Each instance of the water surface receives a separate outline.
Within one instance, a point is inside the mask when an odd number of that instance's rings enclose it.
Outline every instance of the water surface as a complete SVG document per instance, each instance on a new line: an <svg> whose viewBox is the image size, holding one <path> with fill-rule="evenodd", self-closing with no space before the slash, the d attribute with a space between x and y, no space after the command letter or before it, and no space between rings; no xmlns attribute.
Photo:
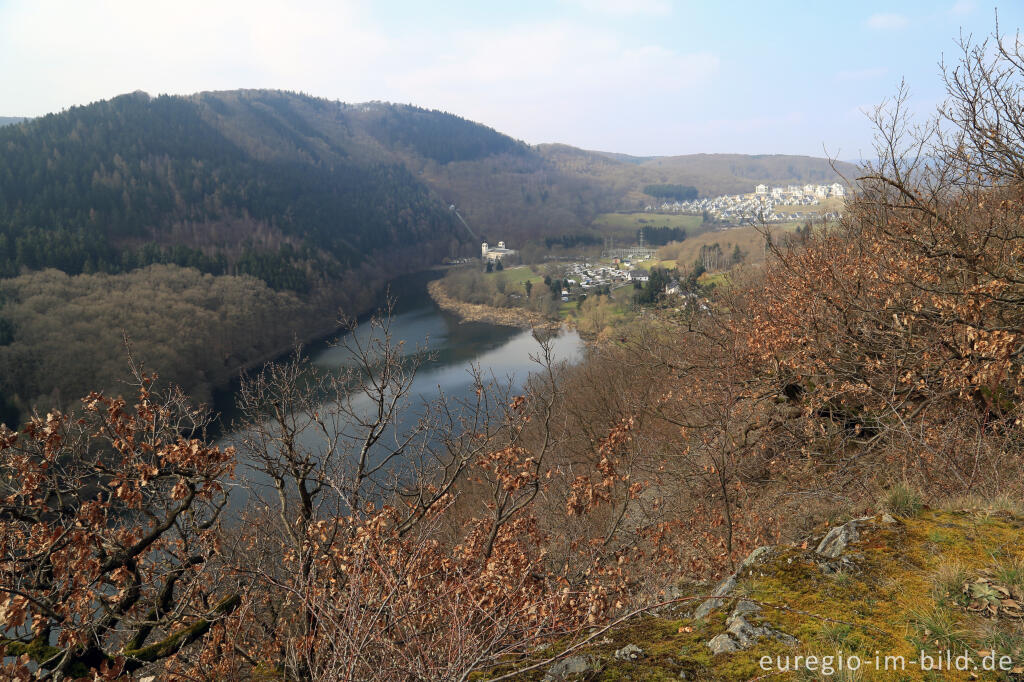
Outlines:
<svg viewBox="0 0 1024 682"><path fill-rule="evenodd" d="M437 399L441 391L450 402L470 396L474 387L472 369L476 365L484 376L500 383L510 382L515 386L522 386L531 372L540 369L535 360L541 348L531 331L478 322L461 323L457 317L438 308L426 291L426 285L438 272L406 276L393 282L390 291L395 304L390 326L393 341L404 341L403 353L409 356L424 348L430 353L415 376L408 401L410 409L404 413L399 428L412 425L421 413L423 404ZM312 346L306 351L312 365L327 371L339 371L353 362L346 348L325 342ZM555 360L576 363L582 358L583 344L574 331L564 329L551 340ZM223 412L227 429L218 443L223 446L237 443L242 434L229 426L238 415L225 405ZM240 474L252 483L265 484L266 480L242 461ZM366 336L370 331L370 325L364 320L354 333ZM372 405L364 399L362 406L368 411ZM316 445L311 439L305 445L314 449Z"/></svg>

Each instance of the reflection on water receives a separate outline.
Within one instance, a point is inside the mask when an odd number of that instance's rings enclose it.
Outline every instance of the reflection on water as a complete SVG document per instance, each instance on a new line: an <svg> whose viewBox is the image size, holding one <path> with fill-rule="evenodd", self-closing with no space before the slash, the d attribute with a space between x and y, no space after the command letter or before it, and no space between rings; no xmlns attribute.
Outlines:
<svg viewBox="0 0 1024 682"><path fill-rule="evenodd" d="M473 388L472 365L478 366L485 378L493 378L501 383L510 381L515 385L523 385L530 373L539 367L532 359L541 349L530 331L481 323L460 323L456 317L439 309L426 293L426 284L435 273L422 273L402 278L391 285L391 293L396 303L390 325L393 342L405 341L404 354L410 355L425 347L431 355L420 368L413 382L409 403L414 406L435 400L441 391L450 401L468 396ZM352 361L343 347L321 344L308 350L311 364L328 371L338 371ZM551 342L555 360L575 363L582 357L583 348L580 337L573 331L563 329ZM220 445L236 444L241 434L228 430L220 440ZM240 475L257 483L261 477L243 464ZM403 416L402 422L411 425L417 417L415 408ZM369 325L363 324L354 333L363 334L369 333ZM225 423L230 424L232 420L231 410L225 410Z"/></svg>

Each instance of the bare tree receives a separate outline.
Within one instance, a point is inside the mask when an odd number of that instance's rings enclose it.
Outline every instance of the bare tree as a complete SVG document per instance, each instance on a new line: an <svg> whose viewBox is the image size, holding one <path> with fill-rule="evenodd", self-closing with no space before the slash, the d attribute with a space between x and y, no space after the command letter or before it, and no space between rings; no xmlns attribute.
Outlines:
<svg viewBox="0 0 1024 682"><path fill-rule="evenodd" d="M240 595L222 589L214 527L227 500L223 481L233 468L233 454L181 434L201 434L207 418L189 405L179 389L161 395L152 392L152 378L136 371L138 401L131 408L122 400L91 393L76 418L58 413L34 416L20 435L0 428L0 629L7 655L22 656L35 662L39 679L71 679L102 670L113 677L170 658L204 636L239 605Z"/></svg>

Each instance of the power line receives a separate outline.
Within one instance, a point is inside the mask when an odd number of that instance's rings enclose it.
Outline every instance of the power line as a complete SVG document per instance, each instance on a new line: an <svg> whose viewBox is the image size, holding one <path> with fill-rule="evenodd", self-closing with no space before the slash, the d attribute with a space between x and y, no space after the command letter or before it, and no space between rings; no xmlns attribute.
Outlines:
<svg viewBox="0 0 1024 682"><path fill-rule="evenodd" d="M450 205L450 210L459 220L474 239L478 240L480 239L463 218L459 213L454 203Z"/></svg>

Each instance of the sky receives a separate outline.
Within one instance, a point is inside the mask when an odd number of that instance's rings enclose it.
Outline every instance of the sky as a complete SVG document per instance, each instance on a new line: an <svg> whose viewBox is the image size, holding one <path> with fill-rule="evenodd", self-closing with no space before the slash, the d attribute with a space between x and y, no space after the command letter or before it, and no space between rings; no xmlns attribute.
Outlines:
<svg viewBox="0 0 1024 682"><path fill-rule="evenodd" d="M485 124L532 144L551 142L638 155L668 155L693 153L804 154L854 160L871 156L872 127L865 113L894 94L902 78L909 84L913 111L924 117L944 98L939 61L956 61L960 34L982 38L994 31L997 10L1001 34L1014 34L1024 18L1024 3L962 0L845 3L771 0L518 0L514 2L422 0L0 0L0 116L36 116L141 89L153 95L244 88L278 88L349 102L384 100L445 110Z"/></svg>

